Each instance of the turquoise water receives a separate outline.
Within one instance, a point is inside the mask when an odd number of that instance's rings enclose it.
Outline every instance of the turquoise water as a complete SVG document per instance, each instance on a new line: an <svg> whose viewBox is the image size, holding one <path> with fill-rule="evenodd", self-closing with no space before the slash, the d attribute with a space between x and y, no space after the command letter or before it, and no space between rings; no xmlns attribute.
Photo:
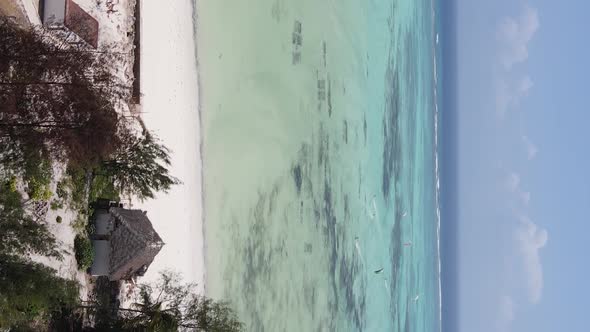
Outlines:
<svg viewBox="0 0 590 332"><path fill-rule="evenodd" d="M440 303L437 200L436 141L435 24L431 0L401 1L382 0L362 1L204 0L197 2L198 26L198 48L202 113L207 295L230 301L250 331L440 331Z"/></svg>

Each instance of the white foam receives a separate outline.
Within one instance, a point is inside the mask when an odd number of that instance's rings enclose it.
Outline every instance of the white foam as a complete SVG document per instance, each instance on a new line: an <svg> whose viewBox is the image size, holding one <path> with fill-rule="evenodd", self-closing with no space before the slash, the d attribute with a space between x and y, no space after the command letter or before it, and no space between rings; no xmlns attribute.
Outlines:
<svg viewBox="0 0 590 332"><path fill-rule="evenodd" d="M433 34L435 34L435 45L433 45L433 60L434 100L434 146L435 144L434 152L435 168L436 190L435 194L437 226L437 242L438 264L439 299L439 330L442 330L442 277L441 269L442 271L440 237L441 218L440 207L440 184L439 161L439 140L438 123L439 119L438 98L438 93L437 89L438 85L437 50L436 46L439 42L439 35L436 31L436 21L435 0L431 0L431 5Z"/></svg>
<svg viewBox="0 0 590 332"><path fill-rule="evenodd" d="M374 196L372 200L372 205L374 218L377 218L378 220L378 211L375 198Z"/></svg>
<svg viewBox="0 0 590 332"><path fill-rule="evenodd" d="M364 263L364 260L358 240L355 240L355 248L358 255L361 261L361 263L365 264Z"/></svg>

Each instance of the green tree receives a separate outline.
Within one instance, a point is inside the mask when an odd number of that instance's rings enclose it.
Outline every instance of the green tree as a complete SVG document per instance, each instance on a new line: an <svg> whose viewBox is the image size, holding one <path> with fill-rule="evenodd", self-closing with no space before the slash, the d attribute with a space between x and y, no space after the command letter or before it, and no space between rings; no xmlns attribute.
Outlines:
<svg viewBox="0 0 590 332"><path fill-rule="evenodd" d="M11 188L10 181L4 181L0 187L0 255L19 255L36 254L49 256L59 258L63 257L57 248L57 241L53 235L49 232L44 224L34 221L26 212L23 207L22 198L19 193Z"/></svg>
<svg viewBox="0 0 590 332"><path fill-rule="evenodd" d="M77 234L74 240L74 246L75 256L79 269L84 271L88 269L92 264L94 257L94 252L92 244L89 238L85 235Z"/></svg>
<svg viewBox="0 0 590 332"><path fill-rule="evenodd" d="M197 294L195 284L182 282L179 275L165 271L154 285L144 284L140 285L140 290L137 302L128 308L119 308L119 320L113 323L112 328L122 331L139 331L162 332L183 330L215 332L237 332L243 330L243 325L237 318L233 311L226 302L219 302Z"/></svg>
<svg viewBox="0 0 590 332"><path fill-rule="evenodd" d="M121 87L116 78L109 69L112 62L111 54L89 52L66 43L57 42L42 28L23 28L4 18L0 18L0 144L0 155L7 155L12 160L19 158L19 146L50 147L71 161L85 165L96 163L116 149L118 143L117 134L119 123L119 117L115 109L115 101L125 94L121 91L130 90Z"/></svg>
<svg viewBox="0 0 590 332"><path fill-rule="evenodd" d="M54 270L37 263L27 262L17 256L1 254L0 261L0 329L13 329L17 327L24 329L34 322L46 321L57 312L69 308L75 308L78 304L79 287L75 281L67 280L57 277Z"/></svg>
<svg viewBox="0 0 590 332"><path fill-rule="evenodd" d="M46 150L44 149L29 151L29 149L25 149L24 161L22 166L23 180L27 186L27 191L29 198L35 201L47 201L53 195L49 187L53 173L51 162Z"/></svg>
<svg viewBox="0 0 590 332"><path fill-rule="evenodd" d="M162 191L167 192L172 186L181 183L178 179L170 175L168 168L170 164L169 150L152 134L148 130L144 129L140 136L128 132L121 136L122 143L120 148L109 158L102 163L100 171L103 175L110 177L119 191L124 194L131 194L136 195L139 199L154 198L155 192Z"/></svg>

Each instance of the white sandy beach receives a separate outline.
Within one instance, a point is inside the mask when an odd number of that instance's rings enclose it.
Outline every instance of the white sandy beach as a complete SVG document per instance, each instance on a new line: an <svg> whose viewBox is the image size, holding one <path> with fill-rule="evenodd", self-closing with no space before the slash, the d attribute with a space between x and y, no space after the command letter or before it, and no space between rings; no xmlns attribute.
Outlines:
<svg viewBox="0 0 590 332"><path fill-rule="evenodd" d="M180 1L142 1L141 24L141 67L142 117L145 123L172 151L172 174L180 179L184 184L175 187L167 194L161 193L156 199L137 204L133 207L145 209L155 228L166 244L155 259L142 281L150 281L158 276L160 270L171 269L182 273L186 281L198 282L201 292L204 288L205 273L204 258L204 244L202 218L200 133L197 68L195 53L195 45L192 16L193 12L191 0Z"/></svg>

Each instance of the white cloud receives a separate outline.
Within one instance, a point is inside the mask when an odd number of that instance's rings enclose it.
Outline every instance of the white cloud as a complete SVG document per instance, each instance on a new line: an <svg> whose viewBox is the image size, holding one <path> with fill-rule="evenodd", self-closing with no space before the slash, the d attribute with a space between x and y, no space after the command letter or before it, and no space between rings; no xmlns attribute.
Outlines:
<svg viewBox="0 0 590 332"><path fill-rule="evenodd" d="M540 254L540 250L546 246L548 239L548 232L544 229L540 228L527 217L523 215L520 219L520 224L515 234L518 247L522 260L528 296L531 303L537 304L541 299L543 287L543 274Z"/></svg>
<svg viewBox="0 0 590 332"><path fill-rule="evenodd" d="M531 160L535 158L539 150L537 146L525 135L522 135L522 140L525 146L527 152L527 156L528 160Z"/></svg>
<svg viewBox="0 0 590 332"><path fill-rule="evenodd" d="M521 182L521 176L517 172L511 171L508 175L505 181L505 186L514 196L510 199L515 202L520 204L521 206L528 207L531 197L531 193L522 189Z"/></svg>
<svg viewBox="0 0 590 332"><path fill-rule="evenodd" d="M535 304L540 301L543 287L543 275L540 255L540 251L547 244L548 238L548 234L546 230L539 227L529 219L525 211L529 205L531 198L531 192L522 190L522 181L519 173L512 171L508 173L505 181L505 185L510 194L510 204L513 204L514 214L518 221L514 234L516 241L516 250L518 254L515 258L519 261L518 265L522 266L526 285L526 292L531 303ZM510 303L507 299L503 299L502 307L509 307ZM510 316L506 314L502 316L505 318ZM503 311L506 313L510 311Z"/></svg>
<svg viewBox="0 0 590 332"><path fill-rule="evenodd" d="M507 17L502 20L498 26L496 34L499 49L498 53L500 66L505 70L499 71L496 86L496 111L502 119L509 109L518 107L522 98L526 97L533 86L533 80L527 75L521 75L516 78L512 72L514 65L522 63L528 59L528 45L535 34L539 27L539 20L537 10L530 7L526 6L520 16L516 18L511 17Z"/></svg>
<svg viewBox="0 0 590 332"><path fill-rule="evenodd" d="M521 179L519 174L515 172L510 172L510 173L506 182L508 188L511 192L515 192L519 190L520 186Z"/></svg>
<svg viewBox="0 0 590 332"><path fill-rule="evenodd" d="M517 90L520 96L527 96L529 91L532 87L533 83L529 76L525 76L517 83L518 85L518 90Z"/></svg>
<svg viewBox="0 0 590 332"><path fill-rule="evenodd" d="M539 27L539 20L537 10L527 6L519 18L506 17L500 24L497 31L497 37L502 46L500 54L500 59L501 63L506 70L510 70L514 65L525 61L528 57L528 44L535 34Z"/></svg>
<svg viewBox="0 0 590 332"><path fill-rule="evenodd" d="M509 111L517 110L523 101L529 94L534 85L533 81L527 72L515 67L526 62L529 56L529 45L538 30L540 25L538 13L536 9L526 6L519 17L507 17L501 21L496 32L498 51L498 59L495 65L495 98L497 114L502 120ZM518 287L525 290L526 297L530 303L535 304L541 300L543 291L543 271L540 252L546 245L548 240L548 233L530 220L527 212L531 199L531 193L523 189L522 177L519 173L505 169L507 176L504 183L505 189L508 193L508 203L512 210L513 215L518 221L513 231L515 243L513 247L515 263L522 268L520 277L513 280L519 282ZM515 295L510 292L499 297L497 323L495 330L502 332L509 332L516 317ZM529 161L534 159L539 151L538 147L525 135L520 135ZM518 285L510 284L510 289Z"/></svg>
<svg viewBox="0 0 590 332"><path fill-rule="evenodd" d="M511 323L515 320L515 305L512 297L507 295L503 295L500 299L499 306L499 324L498 331L508 331Z"/></svg>
<svg viewBox="0 0 590 332"><path fill-rule="evenodd" d="M525 192L523 191L519 193L520 199L523 205L528 206L530 202L531 194L530 192Z"/></svg>
<svg viewBox="0 0 590 332"><path fill-rule="evenodd" d="M518 107L522 98L528 96L530 90L533 86L533 82L529 76L523 76L522 78L513 80L508 78L500 79L498 80L496 90L496 110L502 119L509 109Z"/></svg>
<svg viewBox="0 0 590 332"><path fill-rule="evenodd" d="M496 91L496 111L502 119L507 112L513 98L512 94L505 80L499 80L497 84Z"/></svg>

